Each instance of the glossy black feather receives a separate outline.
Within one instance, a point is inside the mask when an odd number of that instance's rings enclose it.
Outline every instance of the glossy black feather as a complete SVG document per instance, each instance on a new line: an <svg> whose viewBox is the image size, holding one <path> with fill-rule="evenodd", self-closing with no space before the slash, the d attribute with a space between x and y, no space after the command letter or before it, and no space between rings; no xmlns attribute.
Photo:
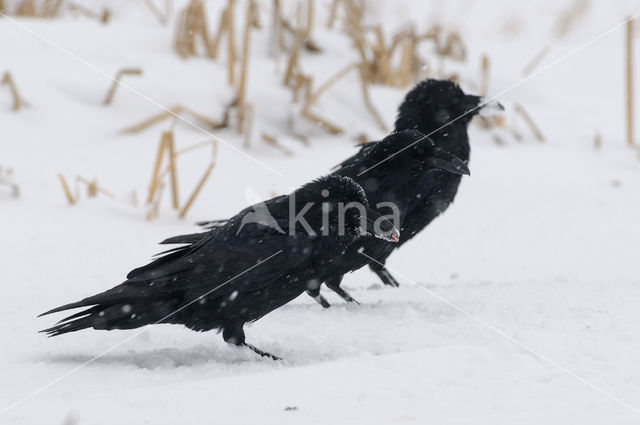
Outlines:
<svg viewBox="0 0 640 425"><path fill-rule="evenodd" d="M319 179L302 187L291 195L278 197L264 203L279 229L244 220L251 208L246 209L229 220L225 225L194 237L170 238L186 245L130 272L125 282L105 292L50 310L46 314L82 307L87 308L64 319L54 326L42 331L52 336L87 328L102 329L130 329L149 324L164 323L182 324L195 331L222 329L225 340L244 345L243 323L256 320L295 298L307 289L310 283L322 281L327 266L353 242L362 236L361 220L355 210L346 214L344 235L333 232L321 236L323 203L330 206L330 211L337 211L337 202L356 202L368 205L364 192L352 179L336 176ZM290 201L299 209L310 201L315 204L305 215L309 224L319 235L310 235L296 223L291 224L289 206ZM337 228L337 214L330 212L328 224L331 229Z"/></svg>
<svg viewBox="0 0 640 425"><path fill-rule="evenodd" d="M380 244L375 240L358 241L359 250L351 248L334 266L335 270L327 280L339 283L344 272L358 269L367 263L387 284L394 281L383 268L386 258L395 250L410 240L438 216L443 213L454 200L461 180L461 175L431 168L427 173L415 171L394 158L380 162L404 148L407 142L403 137L386 141L367 143L357 153L340 164L334 174L351 177L363 187L372 206L383 201L396 201L401 210L401 236L399 244L391 245ZM471 119L477 113L475 109L481 100L478 96L466 95L455 82L429 79L418 84L407 94L399 109L395 125L395 131L415 130L429 137L436 146L468 163L470 152L467 127ZM391 145L384 154L380 154L380 142ZM380 156L372 161L380 164L371 168L372 156ZM362 253L374 259L367 258Z"/></svg>

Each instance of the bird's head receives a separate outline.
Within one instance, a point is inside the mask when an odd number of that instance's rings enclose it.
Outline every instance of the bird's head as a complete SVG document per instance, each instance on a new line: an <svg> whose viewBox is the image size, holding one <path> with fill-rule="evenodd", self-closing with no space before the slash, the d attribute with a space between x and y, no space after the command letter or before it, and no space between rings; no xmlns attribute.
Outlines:
<svg viewBox="0 0 640 425"><path fill-rule="evenodd" d="M407 129L415 129L427 134L440 129L456 119L455 123L468 124L472 117L478 114L489 115L504 110L503 106L499 103L479 96L465 94L458 84L449 80L426 79L422 81L409 91L399 109L395 125L396 131ZM441 129L446 132L446 127Z"/></svg>
<svg viewBox="0 0 640 425"><path fill-rule="evenodd" d="M333 243L346 247L362 236L372 236L390 242L399 242L400 233L392 221L380 214L370 206L363 188L351 178L337 175L330 175L318 179L304 186L298 191L304 194L304 198L300 198L300 201L308 202L313 200L313 206L308 208L304 218L317 235L325 237L328 246L334 246ZM298 208L304 208L297 198Z"/></svg>

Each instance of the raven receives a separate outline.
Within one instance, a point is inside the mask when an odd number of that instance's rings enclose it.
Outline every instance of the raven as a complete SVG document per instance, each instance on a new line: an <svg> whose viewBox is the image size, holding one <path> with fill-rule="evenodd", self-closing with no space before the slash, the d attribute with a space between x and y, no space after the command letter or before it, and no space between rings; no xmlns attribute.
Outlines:
<svg viewBox="0 0 640 425"><path fill-rule="evenodd" d="M393 197L402 207L402 219L400 230L403 234L402 242L389 248L374 244L364 251L343 256L342 261L351 263L349 269L367 263L386 285L398 286L398 282L383 265L392 251L408 241L448 208L454 199L463 173L452 173L435 169L431 172L408 175L394 158L407 146L401 138L398 145L381 150L378 142L367 142L357 153L340 164L334 174L352 177L364 188L372 205ZM447 80L428 79L419 83L408 93L400 106L395 124L395 131L414 129L430 137L437 147L456 156L468 165L470 150L467 127L474 115L481 114L486 115L505 109L498 102L487 100L479 96L465 94L457 83ZM336 271L325 283L334 290L338 287L343 275ZM354 300L338 290L338 294L348 301ZM355 260L356 254L361 257L360 261ZM371 161L372 154L378 160Z"/></svg>
<svg viewBox="0 0 640 425"><path fill-rule="evenodd" d="M278 197L261 204L259 208L245 210L233 217L223 226L198 235L186 245L165 252L149 264L131 271L124 283L102 293L47 311L43 315L83 307L87 308L58 322L55 326L41 331L52 336L88 328L105 330L138 328L144 325L162 323L182 324L195 331L222 330L224 340L231 344L247 347L261 355L276 359L276 357L245 342L243 324L255 321L297 297L310 287L318 286L324 279L324 270L353 243L363 237L370 236L385 243L398 241L399 233L391 223L370 208L364 190L349 177L329 176L312 181L289 195ZM258 211L251 220L245 220L247 214Z"/></svg>

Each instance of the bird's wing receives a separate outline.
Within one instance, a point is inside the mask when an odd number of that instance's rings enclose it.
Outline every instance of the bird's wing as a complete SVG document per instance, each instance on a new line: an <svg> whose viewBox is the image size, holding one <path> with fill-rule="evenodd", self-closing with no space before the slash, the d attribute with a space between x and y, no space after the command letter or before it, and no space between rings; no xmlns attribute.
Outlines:
<svg viewBox="0 0 640 425"><path fill-rule="evenodd" d="M179 259L200 255L204 252L208 252L210 259L215 259L232 249L240 251L246 248L243 244L252 244L254 239L264 243L268 240L283 240L273 236L277 233L286 234L289 224L288 220L289 214L288 196L282 195L261 203L247 207L234 216L227 220L220 220L210 231L176 236L164 240L159 244L185 244L183 245L160 253L154 261L144 266L134 269L127 275L127 279L145 279L165 266L179 267ZM254 221L245 219L258 210L262 213Z"/></svg>
<svg viewBox="0 0 640 425"><path fill-rule="evenodd" d="M196 224L199 226L203 227L204 229L211 230L219 228L224 226L228 221L228 219L220 219L216 220L213 220L197 222ZM160 243L175 243L173 242L164 242L164 241Z"/></svg>
<svg viewBox="0 0 640 425"><path fill-rule="evenodd" d="M270 207L270 208L276 204L282 203L284 201L288 201L288 195L280 195L266 201L261 201L242 210L238 215L243 216L255 210L256 205L266 205ZM229 219L219 219L215 220L203 221L196 223L197 225L202 227L207 230L213 230L221 228L229 222ZM187 242L179 242L177 238L181 238L181 236L177 236L179 237L170 238L162 242L162 244L177 243L189 243ZM186 237L196 236L195 235L183 235Z"/></svg>
<svg viewBox="0 0 640 425"><path fill-rule="evenodd" d="M342 168L351 166L357 164L365 156L372 146L379 142L373 141L371 142L367 142L362 144L360 150L355 154L345 160L339 164L331 168L331 170L338 170Z"/></svg>
<svg viewBox="0 0 640 425"><path fill-rule="evenodd" d="M285 276L295 267L308 258L312 252L311 239L306 235L300 234L293 236L282 234L272 228L253 223L245 226L236 237L234 225L229 229L221 229L189 248L173 252L129 273L127 281L107 291L84 299L78 302L65 305L42 314L47 314L74 308L103 304L125 303L143 299L154 299L177 293L187 293L194 298L204 294L216 296L229 294L234 291L249 292L263 288L275 280Z"/></svg>
<svg viewBox="0 0 640 425"><path fill-rule="evenodd" d="M188 234L184 235L180 235L168 238L160 242L161 245L170 244L184 244L193 245L195 244L207 236L209 232L200 232L198 233Z"/></svg>
<svg viewBox="0 0 640 425"><path fill-rule="evenodd" d="M307 248L310 242L304 235L289 236L278 229L256 223L243 223L240 229L238 216L235 216L226 227L200 235L200 240L195 238L191 244L157 259L153 262L130 272L127 277L129 281L170 280L173 288L177 285L198 286L201 278L208 281L214 276L224 279L229 279L278 252L282 252L282 257L296 263L302 260L298 255L302 249ZM262 272L267 277L278 273L279 268L284 269L286 265L276 262L276 266Z"/></svg>

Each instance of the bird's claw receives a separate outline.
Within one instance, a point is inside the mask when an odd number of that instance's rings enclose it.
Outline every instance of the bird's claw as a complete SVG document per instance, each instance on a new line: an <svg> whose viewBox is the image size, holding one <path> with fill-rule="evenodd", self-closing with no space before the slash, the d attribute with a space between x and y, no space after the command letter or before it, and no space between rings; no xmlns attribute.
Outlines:
<svg viewBox="0 0 640 425"><path fill-rule="evenodd" d="M357 300L352 297L348 292L343 289L338 285L333 285L327 284L327 287L334 291L335 292L342 298L347 302L352 303L360 304Z"/></svg>
<svg viewBox="0 0 640 425"><path fill-rule="evenodd" d="M259 349L253 345L246 343L241 344L245 346L254 352L260 355L260 356L270 358L270 359L275 361L283 359L270 353Z"/></svg>

